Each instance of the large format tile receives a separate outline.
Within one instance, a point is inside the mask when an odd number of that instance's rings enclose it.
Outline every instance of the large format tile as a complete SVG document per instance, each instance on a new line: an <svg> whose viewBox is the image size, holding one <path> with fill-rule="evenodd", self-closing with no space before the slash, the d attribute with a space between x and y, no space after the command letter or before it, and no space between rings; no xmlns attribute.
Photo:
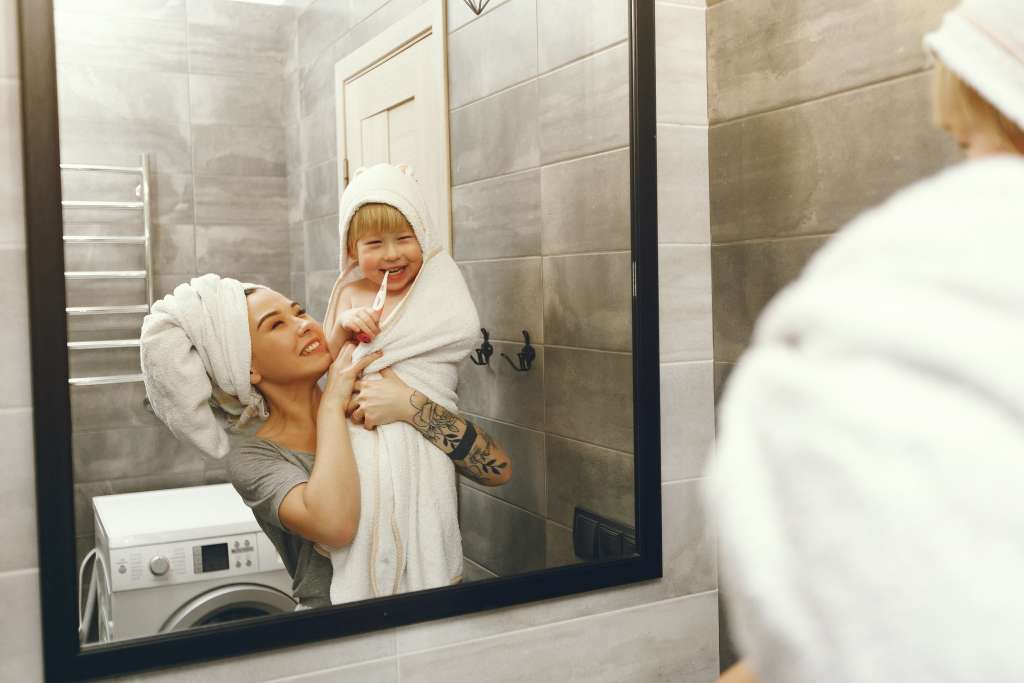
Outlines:
<svg viewBox="0 0 1024 683"><path fill-rule="evenodd" d="M483 259L541 255L541 223L540 219L541 197L540 171L533 170L521 173L459 186L452 189L453 250L456 260Z"/></svg>
<svg viewBox="0 0 1024 683"><path fill-rule="evenodd" d="M450 117L452 178L453 185L460 185L472 181L535 167L540 161L538 134L538 88L536 80L527 83L452 112Z"/></svg>
<svg viewBox="0 0 1024 683"><path fill-rule="evenodd" d="M139 162L139 155L144 152L149 153L151 162L151 172L162 174L190 174L192 170L190 131L187 121L171 122L62 120L60 122L60 153L62 163L101 164L136 166Z"/></svg>
<svg viewBox="0 0 1024 683"><path fill-rule="evenodd" d="M705 514L701 479L662 485L663 566L665 571L662 587L668 595L684 595L713 590L718 586L718 554L717 541Z"/></svg>
<svg viewBox="0 0 1024 683"><path fill-rule="evenodd" d="M39 595L39 573L35 569L0 574L0 593L5 596L5 617L0 622L0 681L43 681L42 628Z"/></svg>
<svg viewBox="0 0 1024 683"><path fill-rule="evenodd" d="M715 436L713 370L711 360L691 363L661 365L661 443L662 481L672 481L702 476L708 453Z"/></svg>
<svg viewBox="0 0 1024 683"><path fill-rule="evenodd" d="M100 68L63 63L58 67L58 88L60 115L65 120L81 119L111 121L156 121L169 123L189 120L188 75L178 73L148 73L141 79L138 71L118 68Z"/></svg>
<svg viewBox="0 0 1024 683"><path fill-rule="evenodd" d="M139 374L141 370L139 348L123 348L121 349L76 349L68 351L69 371L69 377L96 377Z"/></svg>
<svg viewBox="0 0 1024 683"><path fill-rule="evenodd" d="M111 17L132 17L150 19L176 21L184 23L186 16L186 0L133 0L129 3L122 0L90 0L86 4L80 0L54 0L53 5L56 12L83 12Z"/></svg>
<svg viewBox="0 0 1024 683"><path fill-rule="evenodd" d="M542 258L529 258L463 263L460 267L479 315L481 326L487 329L492 340L517 341L523 340L522 330L528 331L532 344L544 343L543 324L543 279Z"/></svg>
<svg viewBox="0 0 1024 683"><path fill-rule="evenodd" d="M58 11L54 15L57 63L106 68L128 68L138 71L187 73L187 51L186 24L180 20L158 20L126 16L113 17L86 13Z"/></svg>
<svg viewBox="0 0 1024 683"><path fill-rule="evenodd" d="M527 680L607 682L636 681L674 681L680 683L712 683L718 676L717 594L707 593L535 628L518 631L458 644L451 647L401 656L398 662L403 683L423 681L471 682L480 680L480 662L487 662L488 680L496 683Z"/></svg>
<svg viewBox="0 0 1024 683"><path fill-rule="evenodd" d="M0 529L0 543L5 549L0 558L0 573L38 566L36 543L36 518L34 466L34 451L32 409L0 410L0 432L6 436L0 448L0 462L4 462L4 475L0 482L0 496L5 502L4 524Z"/></svg>
<svg viewBox="0 0 1024 683"><path fill-rule="evenodd" d="M152 251L154 271L158 273L183 273L196 272L196 257L195 228L192 223L175 225L171 224L163 224L154 226L152 236Z"/></svg>
<svg viewBox="0 0 1024 683"><path fill-rule="evenodd" d="M336 115L334 107L323 107L308 116L302 118L300 126L300 162L302 167L312 167L337 158Z"/></svg>
<svg viewBox="0 0 1024 683"><path fill-rule="evenodd" d="M711 254L714 277L714 352L716 361L734 362L738 359L748 344L756 320L769 301L787 284L796 278L810 258L826 241L826 237L805 237L747 243L716 245L712 247Z"/></svg>
<svg viewBox="0 0 1024 683"><path fill-rule="evenodd" d="M657 94L656 115L658 123L693 124L706 124L708 120L707 93L707 41L705 33L706 11L702 9L668 4L658 2L656 6L656 34L655 38Z"/></svg>
<svg viewBox="0 0 1024 683"><path fill-rule="evenodd" d="M24 213L24 196L20 116L20 97L18 81L0 81L0 178L5 179L0 185L0 244L25 245Z"/></svg>
<svg viewBox="0 0 1024 683"><path fill-rule="evenodd" d="M505 354L514 359L522 347L521 343L494 342L494 353L488 366L476 366L468 358L460 365L458 386L459 406L460 410L536 430L544 430L544 369L545 347L537 347L535 360L529 372L516 372L501 355Z"/></svg>
<svg viewBox="0 0 1024 683"><path fill-rule="evenodd" d="M542 73L592 53L628 38L629 22L629 3L625 0L545 0L537 3L539 68Z"/></svg>
<svg viewBox="0 0 1024 683"><path fill-rule="evenodd" d="M154 225L169 225L189 223L194 220L193 193L193 180L191 175L150 173L150 206L151 218ZM64 171L61 178L62 200L115 201L137 201L136 189L140 183L140 177L135 175L107 173ZM63 210L64 234L132 235L142 233L142 221L139 213L119 210L74 208ZM140 158L136 155L130 165L138 166Z"/></svg>
<svg viewBox="0 0 1024 683"><path fill-rule="evenodd" d="M538 82L539 142L541 163L549 163L621 147L630 143L628 45L622 44L541 77Z"/></svg>
<svg viewBox="0 0 1024 683"><path fill-rule="evenodd" d="M364 663L322 670L311 673L274 679L274 683L335 683L340 680L349 683L399 683L397 658L386 658Z"/></svg>
<svg viewBox="0 0 1024 683"><path fill-rule="evenodd" d="M464 555L500 577L543 568L545 564L545 522L543 518L475 489L462 486L459 498L459 515Z"/></svg>
<svg viewBox="0 0 1024 683"><path fill-rule="evenodd" d="M120 279L68 280L66 286L66 305L70 307L107 305L111 306L146 304L146 285L143 279ZM154 278L154 282L159 282L159 276Z"/></svg>
<svg viewBox="0 0 1024 683"><path fill-rule="evenodd" d="M305 269L309 271L338 269L340 262L340 237L338 225L339 217L335 215L331 215L312 220L302 224L305 253Z"/></svg>
<svg viewBox="0 0 1024 683"><path fill-rule="evenodd" d="M451 35L448 42L449 94L450 108L456 108L536 76L538 72L537 59L537 5L535 0L510 0L495 11L488 13L462 30Z"/></svg>
<svg viewBox="0 0 1024 683"><path fill-rule="evenodd" d="M285 178L269 177L196 176L195 184L196 222L209 224L228 223L257 223L286 225L288 221L287 182Z"/></svg>
<svg viewBox="0 0 1024 683"><path fill-rule="evenodd" d="M484 487L464 477L459 478L461 483L472 488L476 488L526 510L546 517L547 505L545 492L546 482L545 446L543 433L474 416L471 421L480 429L486 431L508 455L511 462L512 476L507 484L497 487Z"/></svg>
<svg viewBox="0 0 1024 683"><path fill-rule="evenodd" d="M307 68L354 26L378 9L387 0L316 0L303 10L298 19L299 66Z"/></svg>
<svg viewBox="0 0 1024 683"><path fill-rule="evenodd" d="M629 149L623 149L608 153L543 167L541 173L542 248L544 255L630 249L631 242Z"/></svg>
<svg viewBox="0 0 1024 683"><path fill-rule="evenodd" d="M12 0L4 0L0 5L0 79L14 79L19 77L18 30L17 14L18 4Z"/></svg>
<svg viewBox="0 0 1024 683"><path fill-rule="evenodd" d="M290 237L287 226L271 224L248 224L244 225L200 225L196 227L197 271L223 273L229 271L237 272L260 273L289 272L290 261L287 257Z"/></svg>
<svg viewBox="0 0 1024 683"><path fill-rule="evenodd" d="M260 126L278 126L284 124L284 98L285 92L283 75L279 77L249 77L193 74L189 76L190 86L191 114L192 124L226 124Z"/></svg>
<svg viewBox="0 0 1024 683"><path fill-rule="evenodd" d="M284 72L295 37L295 12L292 8L222 0L190 0L188 4L189 39L189 67L191 73L213 73L279 76Z"/></svg>
<svg viewBox="0 0 1024 683"><path fill-rule="evenodd" d="M446 0L447 6L446 14L448 27L448 31L452 32L482 17L498 8L509 0L490 0L487 4L483 13L478 17L474 12L469 9L464 0Z"/></svg>
<svg viewBox="0 0 1024 683"><path fill-rule="evenodd" d="M30 392L30 363L27 273L26 252L22 246L0 246L0 301L4 301L5 321L0 331L0 357L4 358L6 369L4 373L6 389L0 397L0 409L29 406L32 402Z"/></svg>
<svg viewBox="0 0 1024 683"><path fill-rule="evenodd" d="M714 127L710 130L712 239L716 243L759 238L828 233L834 231L865 208L879 202L899 188L932 173L960 157L951 137L930 126L929 74L922 74Z"/></svg>
<svg viewBox="0 0 1024 683"><path fill-rule="evenodd" d="M634 460L632 455L549 434L546 439L548 496L548 519L572 529L575 508L579 507L630 526L635 526L634 491Z"/></svg>
<svg viewBox="0 0 1024 683"><path fill-rule="evenodd" d="M545 342L549 344L615 351L629 352L632 347L632 335L631 258L629 252L612 253L544 258L543 299Z"/></svg>
<svg viewBox="0 0 1024 683"><path fill-rule="evenodd" d="M192 127L193 138L194 170L195 174L243 176L269 176L284 177L287 171L286 164L285 129L279 125L273 127L222 125L196 125Z"/></svg>
<svg viewBox="0 0 1024 683"><path fill-rule="evenodd" d="M72 271L117 270L140 270L146 268L144 244L125 245L84 243L64 243L65 270ZM192 272L195 268L195 248L194 229L191 224L179 225L168 224L155 226L152 231L152 255L154 272Z"/></svg>
<svg viewBox="0 0 1024 683"><path fill-rule="evenodd" d="M710 247L706 245L696 246L659 246L659 322L660 354L662 362L675 362L701 360L710 360L712 356L712 314Z"/></svg>
<svg viewBox="0 0 1024 683"><path fill-rule="evenodd" d="M618 450L632 452L634 444L633 429L633 374L632 357L628 354L571 349L548 346L545 350L544 400L547 432L580 440Z"/></svg>
<svg viewBox="0 0 1024 683"><path fill-rule="evenodd" d="M71 419L73 431L85 431L119 429L131 427L161 427L163 423L156 416L144 403L146 396L145 388L142 382L132 382L123 384L84 386L75 386L70 388Z"/></svg>
<svg viewBox="0 0 1024 683"><path fill-rule="evenodd" d="M742 3L722 2L707 10L709 106L712 121L722 121L773 109L923 69L927 59L920 40L924 33L937 27L944 12L955 4L954 0L911 0L896 3L885 0L866 0L854 3L806 2L780 4L771 0L750 0ZM848 132L848 140L865 139Z"/></svg>
<svg viewBox="0 0 1024 683"><path fill-rule="evenodd" d="M710 240L709 145L709 129L705 126L683 126L660 123L657 127L658 217L658 231L659 243L682 243L707 244Z"/></svg>
<svg viewBox="0 0 1024 683"><path fill-rule="evenodd" d="M306 291L305 305L307 310L312 317L319 321L323 320L331 292L339 274L338 268L328 270L315 271L307 270L305 279Z"/></svg>
<svg viewBox="0 0 1024 683"><path fill-rule="evenodd" d="M303 170L303 175L301 203L303 219L307 220L324 217L332 214L337 215L339 208L339 190L338 165L337 160L333 159L317 166Z"/></svg>
<svg viewBox="0 0 1024 683"><path fill-rule="evenodd" d="M581 561L575 554L572 529L552 522L548 520L546 528L546 567L550 568L580 563Z"/></svg>

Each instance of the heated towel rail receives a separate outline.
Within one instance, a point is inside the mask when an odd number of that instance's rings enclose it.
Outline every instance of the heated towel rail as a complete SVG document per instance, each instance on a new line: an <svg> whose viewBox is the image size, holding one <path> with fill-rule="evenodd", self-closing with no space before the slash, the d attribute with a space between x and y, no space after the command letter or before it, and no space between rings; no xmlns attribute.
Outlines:
<svg viewBox="0 0 1024 683"><path fill-rule="evenodd" d="M65 244L84 243L111 245L137 244L144 246L145 270L97 271L65 271L65 278L71 280L115 280L128 279L145 280L146 304L101 306L82 306L66 307L67 316L94 316L148 313L153 302L154 284L153 280L150 169L148 154L142 153L139 166L122 166L87 164L60 164L61 171L137 174L142 180L136 188L137 201L86 201L70 200L61 202L64 209L102 209L136 211L142 212L143 235L127 236L105 236L99 235L67 236L63 237ZM141 344L139 338L95 341L78 341L68 342L68 351L138 348ZM142 374L77 377L69 378L69 384L77 386L128 383L142 381Z"/></svg>

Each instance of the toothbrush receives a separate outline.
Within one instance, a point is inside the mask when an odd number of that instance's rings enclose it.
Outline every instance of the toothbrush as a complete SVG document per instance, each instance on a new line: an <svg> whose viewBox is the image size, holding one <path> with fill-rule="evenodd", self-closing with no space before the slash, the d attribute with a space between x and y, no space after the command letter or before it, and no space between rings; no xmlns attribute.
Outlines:
<svg viewBox="0 0 1024 683"><path fill-rule="evenodd" d="M380 312L383 308L386 300L389 271L385 271L385 275L381 285L375 297L371 306L371 310ZM362 332L356 335L357 340L366 345L372 341L369 336Z"/></svg>

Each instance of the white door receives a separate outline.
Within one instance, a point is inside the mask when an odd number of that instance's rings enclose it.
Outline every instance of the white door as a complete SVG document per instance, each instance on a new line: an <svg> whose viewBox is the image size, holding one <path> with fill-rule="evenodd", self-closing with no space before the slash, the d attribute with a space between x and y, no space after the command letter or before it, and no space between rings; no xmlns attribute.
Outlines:
<svg viewBox="0 0 1024 683"><path fill-rule="evenodd" d="M450 188L446 78L444 68L444 31L438 29L438 12L443 27L443 3L428 3L425 7L391 28L336 66L336 86L339 156L341 167L340 191L344 190L350 176L357 168L383 162L410 165L427 198L439 242L450 251Z"/></svg>

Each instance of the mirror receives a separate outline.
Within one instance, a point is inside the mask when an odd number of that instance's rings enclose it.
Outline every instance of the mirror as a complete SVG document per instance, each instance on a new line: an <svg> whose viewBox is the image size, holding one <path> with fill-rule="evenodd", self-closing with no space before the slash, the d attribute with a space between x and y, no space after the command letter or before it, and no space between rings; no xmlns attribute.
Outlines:
<svg viewBox="0 0 1024 683"><path fill-rule="evenodd" d="M53 529L74 539L74 552L52 551L43 561L83 615L77 643L99 670L113 670L108 648L141 638L156 652L185 651L183 633L207 634L202 656L216 656L217 635L286 621L298 605L329 615L354 602L365 618L323 619L321 637L391 625L660 575L653 62L653 2L489 2L479 17L464 0L338 3L327 0L197 0L151 3L55 0L52 17L59 129L63 264L33 263L33 283L63 271L69 417L70 453L74 532L55 516ZM353 255L369 276L352 280L367 296L343 298L334 312L368 307L385 270L391 269L378 346L393 356L400 385L413 389L418 350L399 346L437 336L439 311L473 327L427 349L462 349L436 390L458 396L451 411L426 388L417 395L450 421L451 444L411 419L372 429L348 427L361 497L358 532L339 548L296 532L295 516L280 510L286 496L309 485L319 443L304 451L259 420L230 432L230 454L210 454L168 427L166 407L147 393L139 361L142 321L176 287L208 272L265 287L304 307L308 320L323 323L348 245L338 235L359 178L372 176L379 163L412 178L431 227L429 238L400 206L421 265L389 260L374 273L358 253L369 240L353 242ZM453 289L427 294L442 263L452 263ZM39 31L47 13L23 9L23 34ZM334 590L359 571L369 574L371 590ZM461 459L474 443L490 447L474 472ZM35 387L55 391L52 374L37 366ZM260 443L265 471L236 453L252 451ZM251 320L259 314L259 291L246 297ZM278 640L253 647L303 640L277 628ZM367 566L343 558L366 546ZM29 132L27 174L37 168ZM532 577L503 593L504 579ZM442 582L430 563L453 567ZM637 281L649 284L647 300L633 290ZM633 46L640 16L645 46ZM472 427L477 440L457 450Z"/></svg>

